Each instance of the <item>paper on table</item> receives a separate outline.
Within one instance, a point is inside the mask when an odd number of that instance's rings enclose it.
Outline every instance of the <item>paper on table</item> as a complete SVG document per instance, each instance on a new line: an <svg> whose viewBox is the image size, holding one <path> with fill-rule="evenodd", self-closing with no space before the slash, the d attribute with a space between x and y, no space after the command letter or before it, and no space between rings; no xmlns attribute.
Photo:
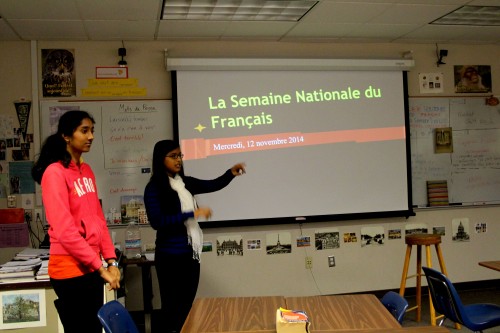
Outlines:
<svg viewBox="0 0 500 333"><path fill-rule="evenodd" d="M39 258L33 258L35 259L21 260L12 260L0 265L2 267L12 267L23 266L34 267L40 265L42 262L43 261Z"/></svg>

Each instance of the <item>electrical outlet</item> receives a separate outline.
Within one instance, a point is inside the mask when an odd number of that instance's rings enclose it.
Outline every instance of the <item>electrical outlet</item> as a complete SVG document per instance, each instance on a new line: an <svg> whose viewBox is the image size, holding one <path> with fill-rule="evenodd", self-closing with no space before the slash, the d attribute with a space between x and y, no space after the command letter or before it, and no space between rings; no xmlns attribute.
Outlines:
<svg viewBox="0 0 500 333"><path fill-rule="evenodd" d="M312 269L312 257L308 256L306 257L305 258L305 268L308 269Z"/></svg>
<svg viewBox="0 0 500 333"><path fill-rule="evenodd" d="M335 265L335 257L333 256L328 256L328 263L329 267L335 267L336 263Z"/></svg>

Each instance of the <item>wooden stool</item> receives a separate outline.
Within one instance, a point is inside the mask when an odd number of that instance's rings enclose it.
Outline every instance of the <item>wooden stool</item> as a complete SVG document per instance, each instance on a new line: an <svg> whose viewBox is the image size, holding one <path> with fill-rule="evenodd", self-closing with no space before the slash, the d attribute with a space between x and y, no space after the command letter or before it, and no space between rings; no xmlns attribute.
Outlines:
<svg viewBox="0 0 500 333"><path fill-rule="evenodd" d="M440 246L442 236L434 234L413 234L405 237L405 241L407 247L404 265L401 282L399 294L404 297L406 285L406 279L416 277L416 305L406 311L417 310L416 321L420 323L421 317L421 287L422 265L422 260L421 249L424 245L426 249L426 259L427 267L432 267L430 246L435 244L437 255L441 270L441 272L447 276L447 273L443 257ZM417 246L417 269L415 275L408 276L408 271L411 253L413 244ZM437 316L431 300L430 294L429 293L430 316L431 325L436 327L436 320L444 316ZM459 328L458 324L454 325Z"/></svg>

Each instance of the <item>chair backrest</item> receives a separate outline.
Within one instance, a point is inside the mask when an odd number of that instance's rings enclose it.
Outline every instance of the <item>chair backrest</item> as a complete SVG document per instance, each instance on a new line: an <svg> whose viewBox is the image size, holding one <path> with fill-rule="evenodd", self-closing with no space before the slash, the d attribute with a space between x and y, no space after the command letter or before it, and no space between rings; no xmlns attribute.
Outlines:
<svg viewBox="0 0 500 333"><path fill-rule="evenodd" d="M457 323L467 326L464 322L463 316L465 313L463 309L464 306L455 288L452 283L443 273L428 267L422 267L427 279L431 297L435 310L449 319Z"/></svg>
<svg viewBox="0 0 500 333"><path fill-rule="evenodd" d="M406 311L408 307L408 302L404 297L397 293L393 291L389 291L381 298L381 302L400 324L401 324Z"/></svg>
<svg viewBox="0 0 500 333"><path fill-rule="evenodd" d="M125 307L119 302L115 300L113 300L104 304L98 312L98 317L106 333L139 333L139 332L131 316Z"/></svg>

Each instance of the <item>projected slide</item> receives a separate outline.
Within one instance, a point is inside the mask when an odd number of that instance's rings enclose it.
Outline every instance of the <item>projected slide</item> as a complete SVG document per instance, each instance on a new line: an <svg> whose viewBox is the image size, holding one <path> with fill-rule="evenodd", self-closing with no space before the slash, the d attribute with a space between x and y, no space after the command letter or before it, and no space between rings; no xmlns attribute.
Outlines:
<svg viewBox="0 0 500 333"><path fill-rule="evenodd" d="M238 161L247 163L248 173L243 177L239 177L225 189L219 192L200 196L199 203L208 205L214 209L214 220L222 221L285 218L309 218L336 215L408 210L408 186L403 74L399 71L189 71L177 72L178 127L186 174L201 178L213 178Z"/></svg>

